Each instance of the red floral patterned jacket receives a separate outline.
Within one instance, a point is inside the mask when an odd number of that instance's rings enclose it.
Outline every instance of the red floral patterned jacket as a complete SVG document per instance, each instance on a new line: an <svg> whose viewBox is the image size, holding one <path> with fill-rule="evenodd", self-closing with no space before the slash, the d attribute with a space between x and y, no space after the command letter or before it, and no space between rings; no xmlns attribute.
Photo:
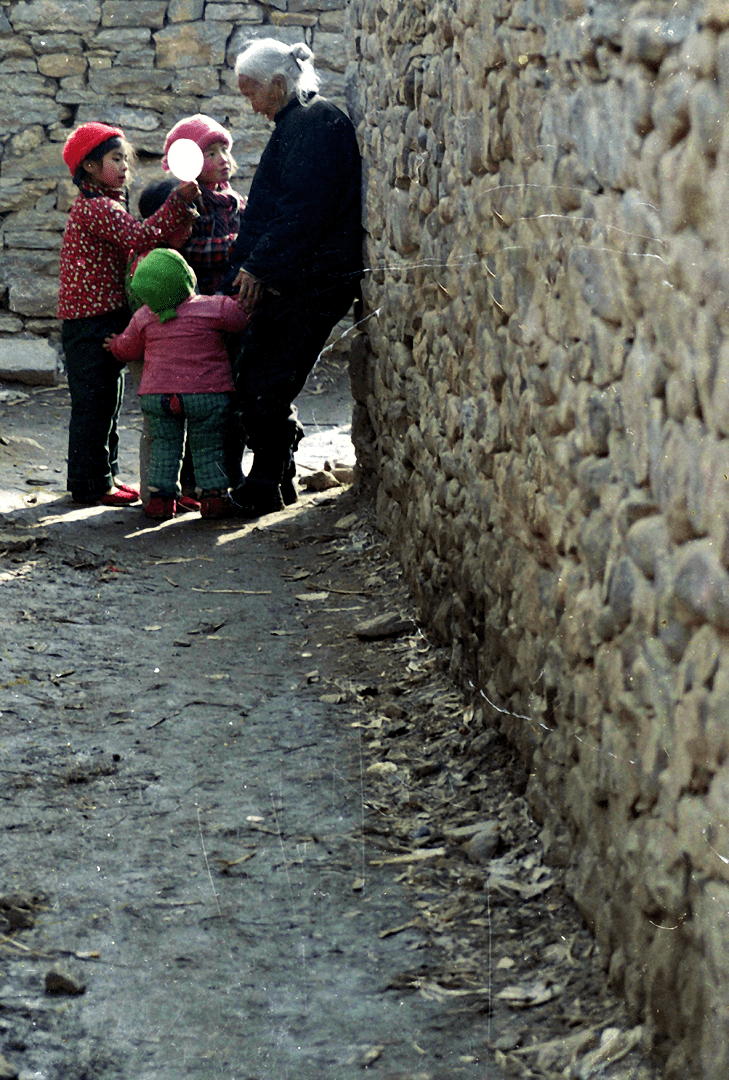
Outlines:
<svg viewBox="0 0 729 1080"><path fill-rule="evenodd" d="M127 212L124 193L85 182L69 213L60 255L60 279L58 316L62 319L78 319L111 312L126 307L125 276L129 258L135 252L165 245L174 232L196 214L174 190L160 209L142 223Z"/></svg>

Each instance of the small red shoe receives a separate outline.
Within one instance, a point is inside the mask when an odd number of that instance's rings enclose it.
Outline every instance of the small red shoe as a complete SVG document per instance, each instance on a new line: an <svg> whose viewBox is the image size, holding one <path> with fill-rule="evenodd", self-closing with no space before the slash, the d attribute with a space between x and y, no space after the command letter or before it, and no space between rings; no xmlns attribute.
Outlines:
<svg viewBox="0 0 729 1080"><path fill-rule="evenodd" d="M201 508L201 503L190 496L182 495L176 499L177 507L177 512L199 512Z"/></svg>
<svg viewBox="0 0 729 1080"><path fill-rule="evenodd" d="M156 520L169 520L175 517L177 508L176 498L170 496L160 495L158 494L151 497L143 509L144 514L151 519Z"/></svg>
<svg viewBox="0 0 729 1080"><path fill-rule="evenodd" d="M235 513L235 505L227 493L228 492L212 491L202 493L200 511L202 517L208 519L220 519L233 517Z"/></svg>
<svg viewBox="0 0 729 1080"><path fill-rule="evenodd" d="M123 489L119 488L111 491L100 497L97 501L99 505L119 507L128 506L139 501L140 498L139 493L131 489Z"/></svg>
<svg viewBox="0 0 729 1080"><path fill-rule="evenodd" d="M130 493L135 496L136 500L140 499L140 492L136 489L127 485L120 483L115 482L114 485L117 491L125 492Z"/></svg>

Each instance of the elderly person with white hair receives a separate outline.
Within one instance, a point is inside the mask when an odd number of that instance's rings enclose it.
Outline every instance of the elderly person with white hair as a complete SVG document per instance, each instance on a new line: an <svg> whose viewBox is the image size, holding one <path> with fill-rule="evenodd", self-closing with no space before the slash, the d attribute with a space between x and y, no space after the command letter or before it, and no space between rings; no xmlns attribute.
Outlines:
<svg viewBox="0 0 729 1080"><path fill-rule="evenodd" d="M294 451L303 432L293 401L302 389L333 327L350 309L362 275L361 160L353 125L342 111L318 95L319 79L313 67L313 54L305 44L286 45L273 38L250 41L234 65L240 89L254 109L276 125L254 175L231 261L229 280L240 304L254 314L234 367L237 405L254 460L246 482L232 493L243 517L252 518L281 509L296 500Z"/></svg>

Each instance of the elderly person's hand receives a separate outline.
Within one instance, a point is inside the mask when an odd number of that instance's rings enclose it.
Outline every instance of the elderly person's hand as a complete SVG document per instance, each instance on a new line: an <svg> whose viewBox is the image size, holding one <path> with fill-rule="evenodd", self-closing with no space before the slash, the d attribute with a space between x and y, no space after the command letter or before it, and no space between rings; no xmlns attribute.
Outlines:
<svg viewBox="0 0 729 1080"><path fill-rule="evenodd" d="M243 269L241 269L234 280L233 284L233 288L239 287L237 301L238 305L246 311L251 312L259 301L263 291L263 286L261 282L252 275Z"/></svg>

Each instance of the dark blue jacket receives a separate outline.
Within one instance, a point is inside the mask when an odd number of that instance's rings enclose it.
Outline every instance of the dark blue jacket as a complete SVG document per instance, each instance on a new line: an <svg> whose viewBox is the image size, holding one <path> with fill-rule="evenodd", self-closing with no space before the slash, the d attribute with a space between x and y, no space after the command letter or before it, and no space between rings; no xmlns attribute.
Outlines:
<svg viewBox="0 0 729 1080"><path fill-rule="evenodd" d="M231 260L230 281L242 267L269 287L281 290L293 287L316 287L336 279L354 282L362 275L361 160L353 126L348 117L330 102L317 96L305 107L294 98L275 117L275 129L264 150L254 176Z"/></svg>

